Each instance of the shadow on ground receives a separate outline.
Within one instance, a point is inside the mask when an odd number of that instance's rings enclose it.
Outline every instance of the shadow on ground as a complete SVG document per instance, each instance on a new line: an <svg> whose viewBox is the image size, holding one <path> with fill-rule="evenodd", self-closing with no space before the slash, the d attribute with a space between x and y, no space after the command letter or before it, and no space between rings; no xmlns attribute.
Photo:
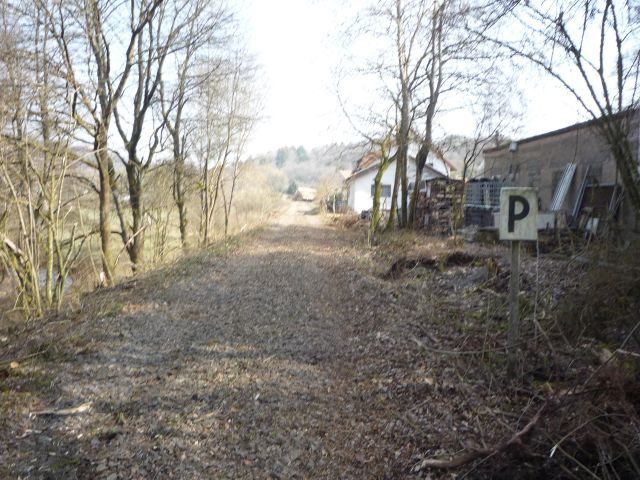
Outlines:
<svg viewBox="0 0 640 480"><path fill-rule="evenodd" d="M390 390L381 388L362 367L371 359L390 352L374 351L365 339L378 330L388 316L387 303L369 279L357 272L353 245L359 243L356 235L305 221L271 226L260 235L227 255L201 254L136 280L131 287L100 291L86 298L82 335L93 342L92 350L72 356L68 362L36 364L52 374L52 382L31 404L12 412L2 427L3 443L0 473L33 478L403 478L411 452L393 439L407 426L389 413L395 408ZM53 410L91 402L91 411L75 415L26 415L38 402Z"/></svg>

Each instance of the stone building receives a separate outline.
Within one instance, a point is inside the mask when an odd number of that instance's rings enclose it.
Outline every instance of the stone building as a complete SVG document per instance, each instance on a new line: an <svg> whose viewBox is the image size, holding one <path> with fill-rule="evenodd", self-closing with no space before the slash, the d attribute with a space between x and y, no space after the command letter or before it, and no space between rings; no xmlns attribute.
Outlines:
<svg viewBox="0 0 640 480"><path fill-rule="evenodd" d="M592 225L597 227L598 222L609 215L627 222L636 222L623 200L623 192L616 166L609 147L596 128L596 121L592 120L491 148L484 151L485 161L484 177L503 180L505 186L535 187L538 191L540 212L555 212L560 221L567 225L582 228ZM634 157L638 159L639 131L638 115L633 115L631 122L629 139Z"/></svg>

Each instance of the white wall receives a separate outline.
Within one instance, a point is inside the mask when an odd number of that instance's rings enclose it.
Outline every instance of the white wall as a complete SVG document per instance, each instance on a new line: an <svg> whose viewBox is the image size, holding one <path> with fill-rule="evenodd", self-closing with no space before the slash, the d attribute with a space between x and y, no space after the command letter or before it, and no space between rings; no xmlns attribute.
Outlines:
<svg viewBox="0 0 640 480"><path fill-rule="evenodd" d="M374 182L374 178L377 172L375 168L353 178L349 184L349 198L348 203L350 208L357 213L361 213L362 211L371 210L373 205L373 198L371 194L371 187ZM382 185L389 185L392 189L395 176L395 162L384 173L381 181ZM390 209L391 197L381 197L381 203L382 209Z"/></svg>
<svg viewBox="0 0 640 480"><path fill-rule="evenodd" d="M364 211L371 210L373 206L373 198L371 194L371 187L378 169L374 168L351 178L348 182L348 205L350 209L359 214ZM393 162L387 169L383 175L381 185L390 185L392 191L395 177L396 162ZM433 161L434 165L428 166L445 174L447 168L440 159L430 155L428 161ZM438 175L428 168L423 171L422 180L428 180L434 178ZM407 174L409 183L413 181L415 177L415 166L410 162ZM381 197L381 209L388 210L391 204L391 197ZM400 203L401 197L401 193L398 191L398 206Z"/></svg>

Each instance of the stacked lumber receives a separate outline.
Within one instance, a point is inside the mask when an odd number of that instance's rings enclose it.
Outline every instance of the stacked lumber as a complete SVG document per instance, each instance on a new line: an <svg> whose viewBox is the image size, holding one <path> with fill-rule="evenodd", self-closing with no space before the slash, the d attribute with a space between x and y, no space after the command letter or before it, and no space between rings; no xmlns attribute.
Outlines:
<svg viewBox="0 0 640 480"><path fill-rule="evenodd" d="M426 189L419 194L416 214L417 223L430 234L439 235L447 235L452 233L454 225L456 221L455 216L460 214L463 187L463 183L459 180L445 179L434 179L426 182Z"/></svg>

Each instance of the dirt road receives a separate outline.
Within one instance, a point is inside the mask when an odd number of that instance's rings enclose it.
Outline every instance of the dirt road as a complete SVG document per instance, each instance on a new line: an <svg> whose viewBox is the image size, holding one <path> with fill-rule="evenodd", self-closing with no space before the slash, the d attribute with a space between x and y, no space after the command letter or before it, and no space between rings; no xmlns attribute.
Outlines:
<svg viewBox="0 0 640 480"><path fill-rule="evenodd" d="M7 415L0 454L0 472L25 478L181 478L332 478L411 478L416 454L415 440L426 434L416 427L416 415L422 412L429 383L421 356L396 342L389 332L390 325L411 318L385 293L383 281L358 271L354 235L326 226L310 204L294 202L282 216L232 252L199 254L172 267L89 296L71 331L76 350L35 363L46 389L33 388L26 404ZM88 406L86 411L65 415L61 409Z"/></svg>

